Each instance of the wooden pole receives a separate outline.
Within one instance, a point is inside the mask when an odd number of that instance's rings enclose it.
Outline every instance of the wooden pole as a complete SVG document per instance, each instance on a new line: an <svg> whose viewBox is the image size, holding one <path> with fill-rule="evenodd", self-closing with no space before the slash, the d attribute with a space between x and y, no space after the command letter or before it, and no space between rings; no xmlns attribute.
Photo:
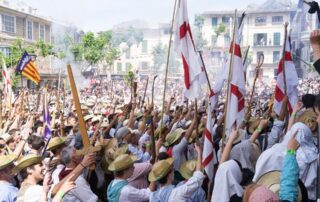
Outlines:
<svg viewBox="0 0 320 202"><path fill-rule="evenodd" d="M206 77L209 89L209 93L211 93L212 88L211 87L210 81L208 75L204 62L202 54L202 51L199 51L200 58L202 63L203 67Z"/></svg>
<svg viewBox="0 0 320 202"><path fill-rule="evenodd" d="M235 10L234 23L233 38L231 46L232 46L232 52L230 58L229 70L227 86L227 96L224 108L224 124L222 138L222 148L224 148L225 135L226 131L226 123L228 112L228 104L230 96L230 83L232 78L233 60L235 49L235 32L237 24L237 19L236 21L237 14L237 10Z"/></svg>
<svg viewBox="0 0 320 202"><path fill-rule="evenodd" d="M64 136L64 119L65 105L66 91L65 86L66 88L66 81L64 78L63 93L63 99L62 108L62 112L60 118L60 136Z"/></svg>
<svg viewBox="0 0 320 202"><path fill-rule="evenodd" d="M284 34L285 32L283 46L282 62L283 73L284 83L284 94L287 95L286 77L285 66L285 56L286 48L287 32L288 22L286 22L284 26Z"/></svg>
<svg viewBox="0 0 320 202"><path fill-rule="evenodd" d="M142 108L144 104L146 95L146 93L149 81L149 77L148 75L146 84L143 97L142 101L140 105L140 108Z"/></svg>
<svg viewBox="0 0 320 202"><path fill-rule="evenodd" d="M171 48L172 40L173 31L174 21L176 10L177 4L177 0L175 0L174 5L173 13L172 18L170 33L169 43L167 56L167 60L165 72L164 85L163 97L162 102L162 110L163 112L161 116L160 127L161 128L163 128L163 117L165 109L165 99L166 95L167 81L168 74L169 62ZM160 134L159 137L162 137L162 130L160 130Z"/></svg>
<svg viewBox="0 0 320 202"><path fill-rule="evenodd" d="M264 56L265 55L261 54L256 67L256 74L254 79L252 88L250 98L248 105L248 111L251 115L251 109L253 97L255 87L257 78L258 78L261 67L263 64L264 60ZM250 120L245 120L248 121Z"/></svg>

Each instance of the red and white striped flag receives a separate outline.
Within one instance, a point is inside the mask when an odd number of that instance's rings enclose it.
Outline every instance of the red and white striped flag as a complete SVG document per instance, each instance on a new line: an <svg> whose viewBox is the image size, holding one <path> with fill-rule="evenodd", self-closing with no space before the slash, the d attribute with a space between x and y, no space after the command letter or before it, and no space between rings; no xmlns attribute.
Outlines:
<svg viewBox="0 0 320 202"><path fill-rule="evenodd" d="M7 69L5 61L3 57L2 58L2 74L4 85L4 89L5 87L4 91L5 97L7 101L8 104L12 104L11 103L14 99L13 91L12 91L10 75L9 71Z"/></svg>
<svg viewBox="0 0 320 202"><path fill-rule="evenodd" d="M176 16L175 21L175 44L177 52L182 55L182 62L184 70L184 81L186 89L185 95L188 99L192 100L201 96L201 85L204 83L201 78L202 78L203 70L202 65L199 60L199 56L195 49L195 47L192 36L191 29L188 18L187 4L187 0L179 0L177 8Z"/></svg>
<svg viewBox="0 0 320 202"><path fill-rule="evenodd" d="M230 93L229 99L227 102L228 111L226 119L226 131L230 132L233 126L239 126L242 121L243 121L245 112L245 80L243 70L243 62L241 54L241 50L239 40L239 35L238 26L234 26L236 27L234 39L235 41L234 49L232 73L232 77L229 85L230 85L229 89ZM229 53L232 54L233 50L232 51L233 46L231 41ZM229 62L230 65L230 59Z"/></svg>
<svg viewBox="0 0 320 202"><path fill-rule="evenodd" d="M202 157L203 161L202 164L208 176L210 181L213 179L214 171L214 166L217 162L217 159L214 144L212 130L213 125L212 121L211 112L212 112L211 108L211 104L209 102L207 112L207 122L206 127L204 133L204 144Z"/></svg>
<svg viewBox="0 0 320 202"><path fill-rule="evenodd" d="M293 106L297 103L298 99L298 91L297 87L299 83L298 82L298 76L296 70L296 69L292 60L292 56L290 50L290 43L287 36L286 40L285 55L284 60L285 58L285 67L286 83L286 87L288 99L287 107L290 114L292 113ZM279 116L282 106L284 97L285 97L284 83L283 68L283 58L282 58L279 63L278 67L277 80L275 91L274 108L275 113Z"/></svg>

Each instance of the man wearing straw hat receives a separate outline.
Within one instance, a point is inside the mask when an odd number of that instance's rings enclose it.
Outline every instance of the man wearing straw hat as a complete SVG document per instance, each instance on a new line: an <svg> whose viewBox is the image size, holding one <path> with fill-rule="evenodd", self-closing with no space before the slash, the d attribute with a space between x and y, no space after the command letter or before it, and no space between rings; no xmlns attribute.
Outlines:
<svg viewBox="0 0 320 202"><path fill-rule="evenodd" d="M160 185L160 189L152 193L150 197L150 202L159 202L166 201L164 202L183 201L187 201L193 195L195 191L201 187L205 176L201 171L202 161L202 150L199 145L195 145L198 157L197 158L196 170L187 182L180 186L176 187L172 185L174 178L174 174L173 169L174 159L170 158L163 160L159 161L153 165L153 167L148 177L150 182L158 182Z"/></svg>
<svg viewBox="0 0 320 202"><path fill-rule="evenodd" d="M118 202L137 201L135 202L144 201L148 201L151 193L155 186L155 183L150 183L149 189L137 189L130 185L128 183L127 179L132 176L134 169L134 163L137 159L135 156L126 154L121 154L109 165L108 169L113 172L114 176L114 180L110 183L107 189L107 197L108 201L113 202Z"/></svg>
<svg viewBox="0 0 320 202"><path fill-rule="evenodd" d="M17 200L18 190L19 189L12 185L13 177L12 168L14 167L13 164L15 157L15 155L11 154L12 155L0 156L0 201L13 202Z"/></svg>
<svg viewBox="0 0 320 202"><path fill-rule="evenodd" d="M49 190L49 175L46 174L46 179L45 176L45 168L42 163L44 157L35 154L31 154L24 157L19 161L13 170L14 172L18 173L18 177L21 181L20 189L18 193L18 201L25 201L23 202L32 201L46 201L46 197ZM43 187L37 184L43 180Z"/></svg>

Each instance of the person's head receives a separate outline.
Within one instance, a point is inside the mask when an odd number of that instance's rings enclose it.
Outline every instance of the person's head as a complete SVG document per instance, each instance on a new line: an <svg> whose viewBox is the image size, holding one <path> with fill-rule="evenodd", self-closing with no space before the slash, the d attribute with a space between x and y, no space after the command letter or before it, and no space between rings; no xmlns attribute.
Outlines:
<svg viewBox="0 0 320 202"><path fill-rule="evenodd" d="M76 150L75 148L71 146L68 146L63 148L60 154L61 160L61 161L65 166L72 167L76 167L81 161L83 157L84 156L78 155L76 154Z"/></svg>
<svg viewBox="0 0 320 202"><path fill-rule="evenodd" d="M44 147L45 143L42 137L36 135L33 135L29 136L29 137L27 141L29 145L30 148L39 151L37 150L41 150Z"/></svg>
<svg viewBox="0 0 320 202"><path fill-rule="evenodd" d="M75 126L77 122L77 120L75 116L74 115L70 115L67 120L68 125Z"/></svg>
<svg viewBox="0 0 320 202"><path fill-rule="evenodd" d="M317 115L313 110L309 109L310 110L306 110L298 117L297 121L300 122L301 122L308 126L313 133L317 132L318 126L317 119Z"/></svg>
<svg viewBox="0 0 320 202"><path fill-rule="evenodd" d="M306 109L313 108L315 101L316 96L311 94L306 94L302 96L302 102L303 104Z"/></svg>
<svg viewBox="0 0 320 202"><path fill-rule="evenodd" d="M263 186L260 186L256 184L252 184L248 186L247 186L245 191L244 193L243 202L252 202L269 201L278 201L279 199L277 195L267 188Z"/></svg>
<svg viewBox="0 0 320 202"><path fill-rule="evenodd" d="M22 158L13 169L13 172L15 172L19 174L18 177L20 181L23 181L28 178L35 180L37 183L43 180L45 172L45 167L42 163L43 159L43 157L39 155L32 154Z"/></svg>
<svg viewBox="0 0 320 202"><path fill-rule="evenodd" d="M6 150L6 144L5 140L1 137L0 138L0 155L5 155L6 151L5 148Z"/></svg>
<svg viewBox="0 0 320 202"><path fill-rule="evenodd" d="M317 115L317 121L319 126L320 124L320 95L317 95L315 101L314 105L315 111Z"/></svg>
<svg viewBox="0 0 320 202"><path fill-rule="evenodd" d="M137 159L137 157L135 156L130 155L126 154L122 154L115 158L115 160L108 166L108 170L114 173L115 178L126 179L132 176L134 169L134 163Z"/></svg>
<svg viewBox="0 0 320 202"><path fill-rule="evenodd" d="M174 174L173 165L174 159L172 158L166 158L168 159L158 161L153 165L152 169L149 174L148 178L150 182L156 181L162 186L169 184L172 184L174 180Z"/></svg>
<svg viewBox="0 0 320 202"><path fill-rule="evenodd" d="M15 157L14 155L2 155L4 156L0 156L0 180L7 181L7 182L11 182L14 176L12 169L14 168L14 164L13 164Z"/></svg>

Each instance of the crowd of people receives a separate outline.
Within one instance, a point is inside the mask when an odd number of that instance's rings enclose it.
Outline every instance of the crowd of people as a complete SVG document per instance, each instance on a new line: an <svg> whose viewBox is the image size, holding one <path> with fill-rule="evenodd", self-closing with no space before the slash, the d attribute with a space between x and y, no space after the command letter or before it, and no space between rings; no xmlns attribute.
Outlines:
<svg viewBox="0 0 320 202"><path fill-rule="evenodd" d="M150 77L148 85L146 80L139 81L137 93L133 92L124 81L115 81L108 84L98 83L80 91L81 114L76 112L77 106L70 90L52 89L47 91L50 116L50 124L42 115L43 91L21 91L12 105L2 101L0 148L0 201L10 202L17 201L33 202L52 201L56 202L95 201L128 202L149 201L153 202L176 201L202 202L206 201L217 202L240 201L251 202L274 201L316 201L319 188L317 183L318 155L318 143L320 116L319 78L300 80L299 85L300 101L294 106L290 117L286 109L286 103L282 107L281 114L277 116L272 110L272 96L274 88L262 82L258 83L250 109L248 103L244 122L229 134L224 134L224 102L223 93L220 102L211 112L207 112L208 100L197 103L184 100L182 94L183 87L177 79L169 81L165 105L162 108L162 99L163 85L160 79L156 79L152 94L151 84L153 81ZM204 171L202 158L204 139L208 131L213 134L214 154L214 176L211 180ZM311 38L315 61L314 67L320 73L320 33L313 31ZM81 134L81 118L84 122L87 134ZM49 137L44 135L46 127L51 129ZM90 143L89 147L84 140L84 135L88 136ZM207 118L212 118L212 125L207 127Z"/></svg>

